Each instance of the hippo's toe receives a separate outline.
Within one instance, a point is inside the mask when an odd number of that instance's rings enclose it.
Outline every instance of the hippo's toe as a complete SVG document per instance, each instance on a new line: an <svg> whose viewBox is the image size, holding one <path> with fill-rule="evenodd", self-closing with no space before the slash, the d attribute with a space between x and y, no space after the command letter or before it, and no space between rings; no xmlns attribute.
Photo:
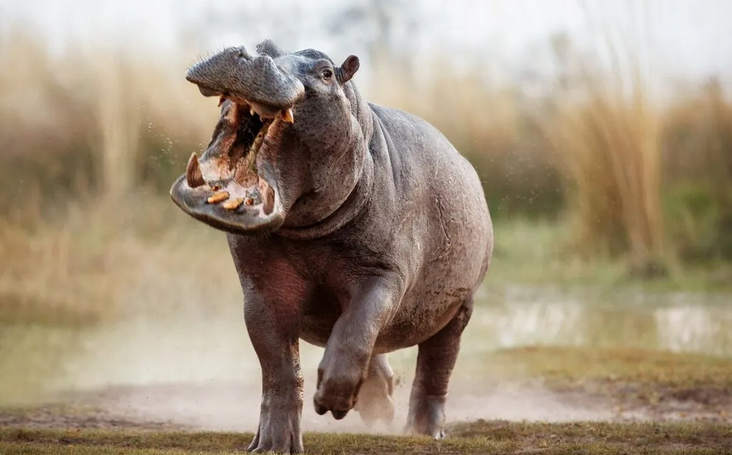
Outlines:
<svg viewBox="0 0 732 455"><path fill-rule="evenodd" d="M435 396L417 392L413 390L407 424L405 431L408 434L432 436L435 439L441 439L445 437L444 429L445 421L445 411L446 395Z"/></svg>

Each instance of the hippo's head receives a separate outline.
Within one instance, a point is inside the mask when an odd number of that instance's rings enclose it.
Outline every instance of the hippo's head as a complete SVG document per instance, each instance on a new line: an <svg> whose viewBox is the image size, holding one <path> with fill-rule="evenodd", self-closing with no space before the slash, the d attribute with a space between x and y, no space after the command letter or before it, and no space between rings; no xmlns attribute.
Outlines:
<svg viewBox="0 0 732 455"><path fill-rule="evenodd" d="M189 215L216 228L237 233L272 231L282 228L306 227L327 218L344 202L358 181L363 159L354 150L363 149L364 136L359 120L358 98L348 82L358 69L360 60L353 55L338 67L322 52L307 50L289 54L282 51L269 40L257 46L257 56L251 56L243 47L226 49L196 64L188 70L186 79L197 85L203 95L220 97L221 113L210 143L200 159L193 153L185 172L172 186L171 195L174 202Z"/></svg>

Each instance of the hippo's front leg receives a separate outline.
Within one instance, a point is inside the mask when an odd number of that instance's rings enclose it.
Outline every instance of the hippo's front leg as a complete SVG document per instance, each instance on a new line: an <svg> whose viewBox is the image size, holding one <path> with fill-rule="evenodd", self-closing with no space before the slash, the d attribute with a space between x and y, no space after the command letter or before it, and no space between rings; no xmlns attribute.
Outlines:
<svg viewBox="0 0 732 455"><path fill-rule="evenodd" d="M298 307L284 295L269 295L265 298L249 292L245 297L245 319L249 335L260 362L262 374L262 397L258 430L248 450L255 452L299 453L303 451L303 444L300 424L303 400L303 381L300 369L298 332L299 326Z"/></svg>
<svg viewBox="0 0 732 455"><path fill-rule="evenodd" d="M400 280L395 277L369 277L354 287L342 303L343 311L333 328L327 344L323 358L318 369L318 380L314 403L316 412L321 415L330 410L336 419L342 419L354 406L361 385L368 375L368 368L376 340L381 330L390 320L402 294Z"/></svg>

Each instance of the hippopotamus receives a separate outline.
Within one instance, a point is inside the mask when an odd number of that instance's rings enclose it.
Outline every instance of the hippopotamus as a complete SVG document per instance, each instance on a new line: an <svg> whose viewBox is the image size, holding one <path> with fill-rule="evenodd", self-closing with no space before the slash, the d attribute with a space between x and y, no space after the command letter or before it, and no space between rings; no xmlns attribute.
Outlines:
<svg viewBox="0 0 732 455"><path fill-rule="evenodd" d="M191 155L186 170L171 186L171 199L188 215L225 233L243 293L245 324L261 367L262 393L259 425L249 451L295 453L303 451L301 424L303 381L299 358L299 340L326 348L318 368L314 405L316 413L341 419L353 408L366 423L393 420L393 372L385 354L418 345L415 377L410 392L406 433L443 438L448 385L458 354L461 335L471 316L474 296L488 269L493 247L492 223L481 183L475 169L435 127L415 115L365 101L352 80L361 63L351 54L339 66L323 52L311 49L288 53L267 39L251 54L243 47L230 47L204 58L189 69L185 77L205 95L219 98L220 116L203 156Z"/></svg>

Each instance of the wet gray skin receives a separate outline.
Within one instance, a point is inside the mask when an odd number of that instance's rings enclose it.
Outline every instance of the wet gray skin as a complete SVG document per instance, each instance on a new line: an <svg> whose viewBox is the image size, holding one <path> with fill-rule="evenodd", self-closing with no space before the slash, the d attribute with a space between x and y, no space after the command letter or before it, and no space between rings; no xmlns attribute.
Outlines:
<svg viewBox="0 0 732 455"><path fill-rule="evenodd" d="M360 64L353 55L337 67L325 54L311 49L287 54L266 40L253 57L242 48L225 50L193 66L186 75L206 96L221 96L221 116L210 143L200 160L192 156L185 174L171 188L172 200L191 216L225 232L243 291L245 321L262 369L262 397L259 428L249 449L256 452L301 452L302 375L299 364L299 339L326 348L318 369L314 406L319 415L330 411L337 420L354 408L367 423L394 418L392 372L385 353L418 345L417 369L410 400L406 432L443 438L448 384L458 353L461 334L472 314L473 296L488 269L493 243L492 224L477 172L439 131L423 120L407 113L365 102L351 80Z"/></svg>

